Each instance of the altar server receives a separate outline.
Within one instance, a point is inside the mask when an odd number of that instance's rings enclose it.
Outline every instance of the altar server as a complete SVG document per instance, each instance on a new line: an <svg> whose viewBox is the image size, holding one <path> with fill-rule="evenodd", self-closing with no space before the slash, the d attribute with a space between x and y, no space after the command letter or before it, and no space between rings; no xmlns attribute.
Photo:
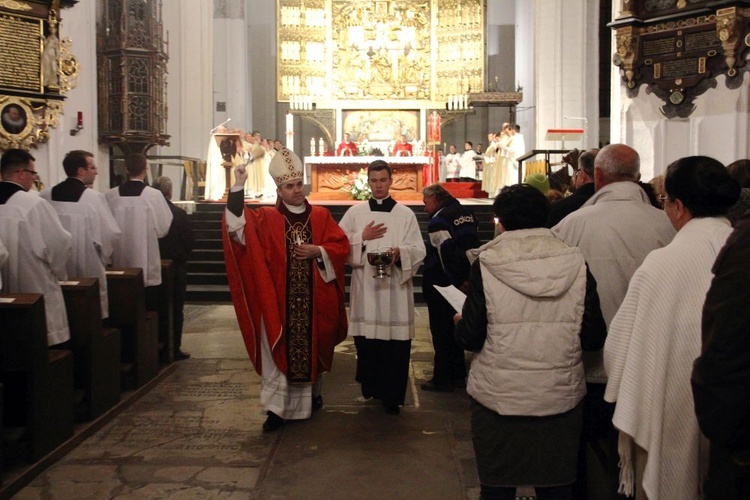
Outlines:
<svg viewBox="0 0 750 500"><path fill-rule="evenodd" d="M118 187L110 189L105 196L114 217L122 232L122 236L114 246L113 265L117 267L143 268L145 287L154 287L161 284L161 260L158 239L165 236L168 232L173 216L161 192L147 185L147 160L143 154L137 153L128 156L126 163L129 180Z"/></svg>
<svg viewBox="0 0 750 500"><path fill-rule="evenodd" d="M24 150L10 149L4 153L0 162L0 173L2 177L0 184L0 238L7 247L8 259L2 267L2 293L38 293L44 295L48 345L59 344L70 340L66 309L59 281L66 279L66 264L71 248L71 235L63 228L55 211L49 203L38 196L28 193L34 181L36 174L34 157Z"/></svg>
<svg viewBox="0 0 750 500"><path fill-rule="evenodd" d="M63 226L72 236L72 250L66 266L68 277L96 277L99 283L102 318L108 318L108 304L107 281L105 271L106 266L111 263L115 242L121 237L121 231L110 210L104 195L97 191L86 187L94 182L98 173L92 152L76 150L68 153L63 161L63 167L68 178L54 187L41 191L40 196L50 202L57 213Z"/></svg>
<svg viewBox="0 0 750 500"><path fill-rule="evenodd" d="M350 242L351 248L348 261L352 268L349 333L354 339L357 350L357 370L356 379L361 385L362 393L365 398L373 397L381 400L387 414L398 414L404 402L408 377L411 341L414 336L414 300L412 279L426 256L426 250L414 212L391 198L388 192L393 181L391 167L384 160L376 160L368 166L368 180L372 193L372 200L352 206L345 214L340 223ZM368 252L392 251L392 264L389 269L390 277L379 279L374 277L377 269L368 262Z"/></svg>

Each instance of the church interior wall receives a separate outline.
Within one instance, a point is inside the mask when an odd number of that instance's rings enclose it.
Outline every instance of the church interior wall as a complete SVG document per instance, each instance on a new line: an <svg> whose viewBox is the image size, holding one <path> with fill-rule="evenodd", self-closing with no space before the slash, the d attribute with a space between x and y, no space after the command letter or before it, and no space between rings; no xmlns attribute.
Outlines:
<svg viewBox="0 0 750 500"><path fill-rule="evenodd" d="M665 103L642 86L635 98L629 98L620 84L618 74L617 87L622 107L612 109L622 109L617 135L613 135L612 142L624 142L635 148L641 154L641 173L644 180L663 174L669 164L679 158L691 155L705 155L715 158L725 164L741 159L750 157L750 144L748 140L750 117L748 106L750 99L750 72L744 72L742 86L737 89L727 89L724 75L717 77L716 88L710 90L695 99L695 110L686 118L665 118L660 109Z"/></svg>
<svg viewBox="0 0 750 500"><path fill-rule="evenodd" d="M69 91L64 102L64 114L60 115L60 123L58 127L50 129L50 136L48 142L39 144L31 152L36 159L36 168L44 185L50 187L62 181L66 177L62 167L62 160L68 151L76 149L91 151L95 156L96 163L100 166L99 175L95 185L98 189L103 190L109 187L109 155L108 148L98 146L96 35L96 2L78 2L74 8L64 9L61 14L61 38L72 37L72 50L79 62L79 75L76 87ZM76 128L78 112L82 113L84 128L71 135L70 130Z"/></svg>
<svg viewBox="0 0 750 500"><path fill-rule="evenodd" d="M598 107L598 23L599 9L598 2L591 0L577 0L564 3L546 0L539 0L534 3L534 28L535 113L536 119L535 142L538 149L562 149L562 141L546 141L546 130L553 128L559 129L584 128L582 139L565 141L565 147L584 149L599 146Z"/></svg>

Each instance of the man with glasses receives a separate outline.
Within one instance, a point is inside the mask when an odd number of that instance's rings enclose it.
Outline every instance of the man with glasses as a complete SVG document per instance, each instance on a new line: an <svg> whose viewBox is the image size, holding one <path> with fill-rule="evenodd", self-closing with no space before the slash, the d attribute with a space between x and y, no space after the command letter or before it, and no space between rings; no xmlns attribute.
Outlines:
<svg viewBox="0 0 750 500"><path fill-rule="evenodd" d="M0 185L0 237L8 251L8 259L2 268L2 293L39 293L44 295L48 341L48 345L57 345L69 340L70 336L65 305L59 281L66 279L66 264L71 248L71 234L64 229L55 211L48 202L37 196L29 193L37 173L35 169L35 158L27 152L19 149L10 149L4 153L0 161L0 174L2 178Z"/></svg>
<svg viewBox="0 0 750 500"><path fill-rule="evenodd" d="M108 305L107 282L105 271L106 266L111 263L115 242L121 237L121 231L111 212L103 194L93 189L88 189L86 185L93 184L98 173L93 154L87 151L75 150L68 153L63 160L63 168L68 178L54 187L41 191L40 196L50 202L58 214L63 227L73 235L71 255L67 263L67 274L71 277L98 277L100 292L101 312L103 319L108 317Z"/></svg>
<svg viewBox="0 0 750 500"><path fill-rule="evenodd" d="M576 167L573 176L573 180L575 191L571 196L552 203L546 227L551 228L561 221L568 215L582 207L587 200L592 197L595 191L594 180L594 167L595 159L599 151L598 149L592 149L582 153L578 158Z"/></svg>

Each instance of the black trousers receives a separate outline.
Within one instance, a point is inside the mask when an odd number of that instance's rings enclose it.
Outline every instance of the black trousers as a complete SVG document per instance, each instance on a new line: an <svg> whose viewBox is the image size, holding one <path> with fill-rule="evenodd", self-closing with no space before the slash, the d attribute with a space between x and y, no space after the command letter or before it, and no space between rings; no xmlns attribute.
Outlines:
<svg viewBox="0 0 750 500"><path fill-rule="evenodd" d="M449 385L459 382L463 383L466 376L466 369L463 350L457 343L454 336L455 327L453 322L454 310L442 296L430 294L425 296L427 303L430 329L434 351L434 368L432 382L437 385Z"/></svg>
<svg viewBox="0 0 750 500"><path fill-rule="evenodd" d="M369 339L361 336L355 336L354 340L357 351L357 360L356 381L361 384L362 393L365 398L373 398L382 400L384 406L390 406L403 405L405 397L408 379L411 344L411 340L406 341Z"/></svg>
<svg viewBox="0 0 750 500"><path fill-rule="evenodd" d="M175 266L173 272L174 272L173 281L173 316L174 352L178 351L181 347L181 343L184 320L184 306L186 299L187 275L187 268L183 267Z"/></svg>

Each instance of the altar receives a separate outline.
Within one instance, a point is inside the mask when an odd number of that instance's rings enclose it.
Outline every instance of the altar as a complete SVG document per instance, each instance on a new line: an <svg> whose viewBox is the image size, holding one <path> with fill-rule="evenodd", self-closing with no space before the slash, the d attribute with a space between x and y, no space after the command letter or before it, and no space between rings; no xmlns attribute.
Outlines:
<svg viewBox="0 0 750 500"><path fill-rule="evenodd" d="M368 166L373 160L380 159L386 161L392 169L393 182L390 189L391 196L397 200L422 200L423 178L423 169L429 165L430 158L425 156L376 157L372 156L310 156L304 158L305 170L311 186L309 199L346 200L352 199L350 188L360 171Z"/></svg>

